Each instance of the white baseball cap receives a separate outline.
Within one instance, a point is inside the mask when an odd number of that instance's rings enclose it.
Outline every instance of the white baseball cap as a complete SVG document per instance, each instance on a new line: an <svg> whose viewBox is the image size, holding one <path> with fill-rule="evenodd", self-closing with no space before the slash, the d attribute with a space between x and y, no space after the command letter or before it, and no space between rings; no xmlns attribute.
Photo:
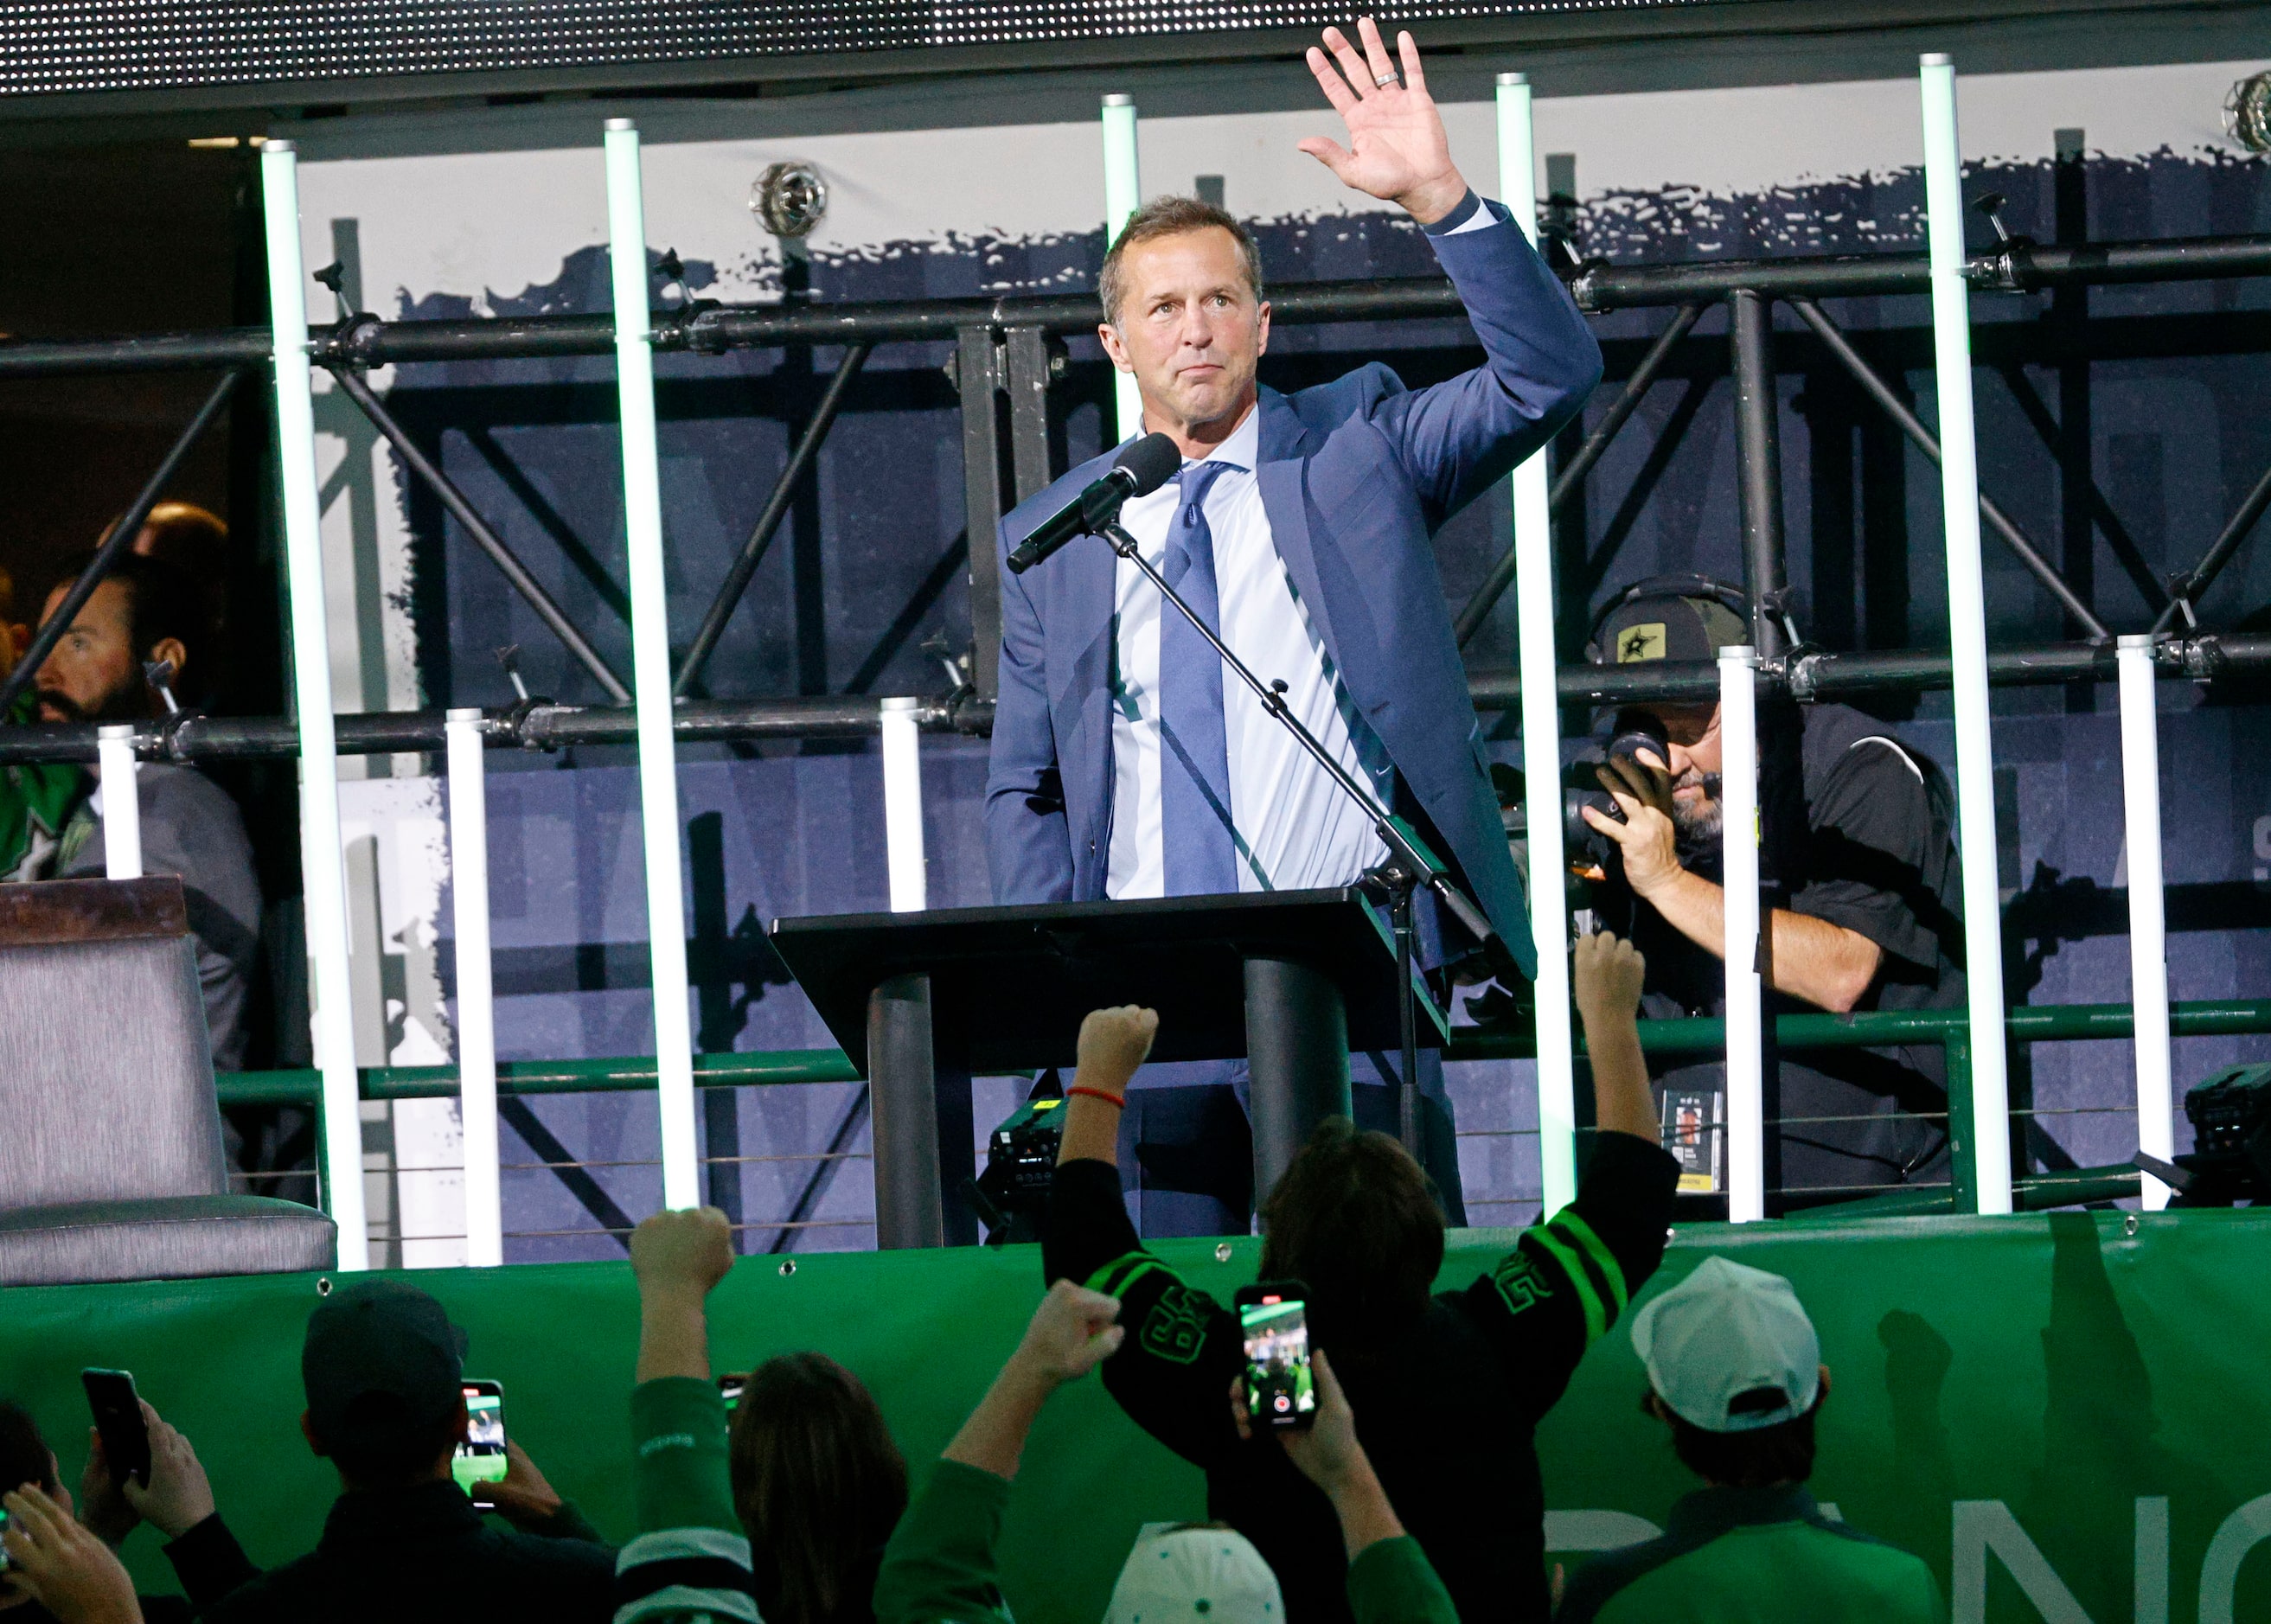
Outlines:
<svg viewBox="0 0 2271 1624"><path fill-rule="evenodd" d="M1676 1415L1706 1432L1727 1433L1762 1429L1800 1417L1812 1410L1819 1395L1821 1359L1818 1336L1787 1279L1715 1255L1708 1257L1680 1284L1645 1304L1634 1317L1631 1337L1657 1396ZM1736 1400L1770 1390L1782 1394L1781 1402L1762 1404L1755 1396L1738 1406Z"/></svg>
<svg viewBox="0 0 2271 1624"><path fill-rule="evenodd" d="M1184 1525L1138 1538L1121 1572L1105 1617L1105 1624L1284 1624L1284 1609L1277 1579L1258 1551L1244 1535L1226 1528Z"/></svg>

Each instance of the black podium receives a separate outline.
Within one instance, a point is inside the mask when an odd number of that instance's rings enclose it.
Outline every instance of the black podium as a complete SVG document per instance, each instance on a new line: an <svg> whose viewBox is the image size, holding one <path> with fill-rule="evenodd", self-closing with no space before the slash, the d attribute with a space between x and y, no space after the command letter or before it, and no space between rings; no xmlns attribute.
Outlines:
<svg viewBox="0 0 2271 1624"><path fill-rule="evenodd" d="M1072 1066L1081 1019L1095 1008L1135 1002L1161 1010L1154 1061L1248 1059L1256 1198L1268 1190L1318 1121L1350 1112L1349 1052L1400 1047L1395 956L1387 929L1355 888L1223 896L779 919L771 940L841 1047L870 1083L878 1246L888 1249L946 1244L945 1196L972 1166L967 1120L942 1144L940 1079ZM1440 1047L1445 1024L1421 992L1420 1041Z"/></svg>

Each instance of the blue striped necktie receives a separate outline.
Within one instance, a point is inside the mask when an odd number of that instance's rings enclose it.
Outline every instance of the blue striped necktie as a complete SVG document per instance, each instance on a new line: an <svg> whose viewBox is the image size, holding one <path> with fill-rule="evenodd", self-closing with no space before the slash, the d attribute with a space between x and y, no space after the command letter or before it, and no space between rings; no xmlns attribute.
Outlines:
<svg viewBox="0 0 2271 1624"><path fill-rule="evenodd" d="M1239 890L1227 758L1223 664L1217 653L1172 604L1161 603L1158 676L1165 895L1226 894ZM1233 465L1210 460L1184 468L1180 477L1183 498L1167 535L1162 574L1209 629L1220 635L1220 607L1211 532L1203 508L1212 482Z"/></svg>

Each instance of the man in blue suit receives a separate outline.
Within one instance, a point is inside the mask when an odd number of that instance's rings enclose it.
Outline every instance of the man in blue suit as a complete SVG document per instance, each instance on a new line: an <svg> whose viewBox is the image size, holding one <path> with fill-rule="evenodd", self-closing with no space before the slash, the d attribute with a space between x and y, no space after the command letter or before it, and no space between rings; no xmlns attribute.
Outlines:
<svg viewBox="0 0 2271 1624"><path fill-rule="evenodd" d="M1448 518L1548 440L1579 408L1601 374L1599 353L1573 303L1501 205L1478 198L1456 168L1411 34L1398 36L1402 73L1369 18L1354 42L1330 28L1307 63L1350 138L1299 144L1353 190L1403 207L1422 228L1458 290L1487 357L1483 368L1415 392L1379 362L1290 397L1256 384L1270 324L1254 241L1230 215L1193 199L1159 198L1129 219L1104 263L1100 340L1117 368L1137 380L1146 431L1169 434L1187 458L1179 478L1122 510L1122 524L1181 593L1265 680L1283 679L1293 710L1344 764L1417 824L1528 970L1530 935L1430 541ZM1100 541L1076 541L1022 576L1002 572L1002 644L986 816L994 891L1005 904L1345 885L1385 855L1373 829L1143 578ZM1254 1195L1238 1069L1147 1067L1129 1097L1121 1160L1145 1234L1245 1233ZM1463 1221L1450 1113L1432 1055L1422 1087L1424 1156L1455 1222ZM1004 518L997 541L1003 554L1106 469L1109 453L1076 468ZM1353 1069L1359 1122L1393 1129L1396 1102L1389 1056L1361 1056Z"/></svg>

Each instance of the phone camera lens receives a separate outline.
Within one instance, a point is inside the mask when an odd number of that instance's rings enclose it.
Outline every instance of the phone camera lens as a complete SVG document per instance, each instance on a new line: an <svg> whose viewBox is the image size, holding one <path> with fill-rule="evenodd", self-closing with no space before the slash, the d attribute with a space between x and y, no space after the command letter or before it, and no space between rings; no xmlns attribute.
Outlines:
<svg viewBox="0 0 2271 1624"><path fill-rule="evenodd" d="M319 1297L327 1297L332 1290L332 1281L327 1277L320 1277L316 1283L316 1288Z"/></svg>
<svg viewBox="0 0 2271 1624"><path fill-rule="evenodd" d="M1232 1256L1232 1246L1228 1240L1219 1241L1215 1250L1215 1257L1218 1263L1229 1263Z"/></svg>
<svg viewBox="0 0 2271 1624"><path fill-rule="evenodd" d="M793 1276L796 1271L796 1263L792 1260L785 1260L780 1263L778 1272L782 1278L787 1278Z"/></svg>

